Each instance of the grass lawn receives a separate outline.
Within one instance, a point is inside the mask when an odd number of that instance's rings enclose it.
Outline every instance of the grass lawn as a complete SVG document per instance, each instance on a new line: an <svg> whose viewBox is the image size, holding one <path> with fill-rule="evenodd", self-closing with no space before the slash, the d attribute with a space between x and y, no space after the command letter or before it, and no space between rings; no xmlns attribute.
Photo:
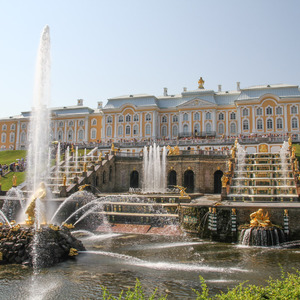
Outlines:
<svg viewBox="0 0 300 300"><path fill-rule="evenodd" d="M23 157L25 160L27 153L27 151L25 150L9 150L5 151L0 151L0 164L5 164L9 165L11 163L16 162L17 159L21 159Z"/></svg>
<svg viewBox="0 0 300 300"><path fill-rule="evenodd" d="M294 144L291 146L295 146L296 147L296 151L295 154L299 162L300 160L300 144Z"/></svg>
<svg viewBox="0 0 300 300"><path fill-rule="evenodd" d="M4 177L2 177L0 181L2 186L2 191L8 191L12 186L12 178L14 174L16 175L17 179L17 185L21 184L25 180L26 176L25 172L11 172Z"/></svg>

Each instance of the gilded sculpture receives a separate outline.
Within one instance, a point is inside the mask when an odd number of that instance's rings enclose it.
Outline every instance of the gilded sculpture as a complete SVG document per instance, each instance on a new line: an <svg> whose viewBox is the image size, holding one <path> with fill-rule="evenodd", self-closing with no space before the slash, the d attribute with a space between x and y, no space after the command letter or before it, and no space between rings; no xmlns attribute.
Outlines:
<svg viewBox="0 0 300 300"><path fill-rule="evenodd" d="M265 215L263 212L263 209L258 209L257 211L250 214L250 227L271 227L272 225L271 221L269 219L268 211Z"/></svg>
<svg viewBox="0 0 300 300"><path fill-rule="evenodd" d="M204 89L204 84L205 82L201 76L198 82L198 88L200 89Z"/></svg>
<svg viewBox="0 0 300 300"><path fill-rule="evenodd" d="M229 180L229 178L225 175L223 175L221 179L222 185L222 187L226 187Z"/></svg>
<svg viewBox="0 0 300 300"><path fill-rule="evenodd" d="M186 188L187 187L184 187L176 185L175 187L174 185L174 187L179 189L180 191L180 199L191 199L189 195L185 192Z"/></svg>

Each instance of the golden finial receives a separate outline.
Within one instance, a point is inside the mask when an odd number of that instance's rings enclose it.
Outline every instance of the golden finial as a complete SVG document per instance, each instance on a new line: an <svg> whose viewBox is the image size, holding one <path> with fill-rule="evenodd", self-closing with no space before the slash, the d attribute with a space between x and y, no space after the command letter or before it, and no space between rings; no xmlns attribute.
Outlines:
<svg viewBox="0 0 300 300"><path fill-rule="evenodd" d="M204 86L203 86L205 82L201 76L198 82L198 88L200 89L204 89Z"/></svg>

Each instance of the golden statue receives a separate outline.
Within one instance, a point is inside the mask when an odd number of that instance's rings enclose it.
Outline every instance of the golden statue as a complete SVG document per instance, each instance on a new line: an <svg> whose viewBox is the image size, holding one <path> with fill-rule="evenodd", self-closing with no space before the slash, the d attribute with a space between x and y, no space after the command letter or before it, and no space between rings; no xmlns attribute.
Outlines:
<svg viewBox="0 0 300 300"><path fill-rule="evenodd" d="M69 229L71 229L75 228L73 224L69 223L70 224L64 223L63 226Z"/></svg>
<svg viewBox="0 0 300 300"><path fill-rule="evenodd" d="M259 209L259 210L250 214L250 227L268 227L272 226L272 224L270 220L269 221L268 211L264 216L263 209Z"/></svg>
<svg viewBox="0 0 300 300"><path fill-rule="evenodd" d="M99 155L98 161L101 162L102 160L102 152L100 152Z"/></svg>
<svg viewBox="0 0 300 300"><path fill-rule="evenodd" d="M205 82L201 76L198 82L198 88L200 89L204 89L204 86L203 86Z"/></svg>
<svg viewBox="0 0 300 300"><path fill-rule="evenodd" d="M49 228L55 231L59 231L60 229L61 228L57 225L49 224Z"/></svg>
<svg viewBox="0 0 300 300"><path fill-rule="evenodd" d="M222 187L226 187L229 180L229 178L225 175L224 175L221 177Z"/></svg>
<svg viewBox="0 0 300 300"><path fill-rule="evenodd" d="M66 185L67 178L65 174L63 176L63 186L67 186Z"/></svg>
<svg viewBox="0 0 300 300"><path fill-rule="evenodd" d="M86 184L82 185L78 187L78 191L83 191L85 187L90 186L89 184Z"/></svg>
<svg viewBox="0 0 300 300"><path fill-rule="evenodd" d="M284 209L284 216L288 216L288 209Z"/></svg>
<svg viewBox="0 0 300 300"><path fill-rule="evenodd" d="M232 170L232 163L230 159L228 162L228 169L230 173Z"/></svg>
<svg viewBox="0 0 300 300"><path fill-rule="evenodd" d="M172 147L168 145L167 148L169 151L168 150L168 155L177 155L181 154L178 152L180 151L178 146L175 146L173 149Z"/></svg>
<svg viewBox="0 0 300 300"><path fill-rule="evenodd" d="M295 158L295 154L296 148L294 145L292 148L292 153L291 158Z"/></svg>
<svg viewBox="0 0 300 300"><path fill-rule="evenodd" d="M237 157L236 156L236 147L232 147L231 151L232 157L233 158Z"/></svg>
<svg viewBox="0 0 300 300"><path fill-rule="evenodd" d="M173 153L174 151L174 155L179 155L180 154L179 151L180 151L178 146L176 145L174 148Z"/></svg>
<svg viewBox="0 0 300 300"><path fill-rule="evenodd" d="M292 145L292 140L291 136L289 136L288 141L289 146L291 147Z"/></svg>
<svg viewBox="0 0 300 300"><path fill-rule="evenodd" d="M180 191L180 198L178 199L191 199L189 195L185 192L186 188L187 187L184 187L176 185L175 187L174 185L174 187L179 189Z"/></svg>
<svg viewBox="0 0 300 300"><path fill-rule="evenodd" d="M264 152L262 153L268 152L268 146L266 144L263 144L259 145L259 152Z"/></svg>
<svg viewBox="0 0 300 300"><path fill-rule="evenodd" d="M294 170L297 171L298 171L298 161L296 158L294 161Z"/></svg>
<svg viewBox="0 0 300 300"><path fill-rule="evenodd" d="M112 143L111 150L111 152L115 153L114 152L116 151L114 145L114 143Z"/></svg>
<svg viewBox="0 0 300 300"><path fill-rule="evenodd" d="M85 162L83 166L83 167L84 170L82 171L87 172L87 163Z"/></svg>
<svg viewBox="0 0 300 300"><path fill-rule="evenodd" d="M17 176L14 174L12 178L12 186L15 187L17 186Z"/></svg>
<svg viewBox="0 0 300 300"><path fill-rule="evenodd" d="M234 208L232 208L232 213L230 214L235 215L236 215L236 209Z"/></svg>
<svg viewBox="0 0 300 300"><path fill-rule="evenodd" d="M234 147L237 148L238 144L238 138L235 139Z"/></svg>
<svg viewBox="0 0 300 300"><path fill-rule="evenodd" d="M77 256L78 254L78 253L77 249L73 248L70 248L69 253L68 255L71 256Z"/></svg>
<svg viewBox="0 0 300 300"><path fill-rule="evenodd" d="M47 193L46 191L46 187L44 182L42 182L41 181L40 186L34 193L31 197L31 199L29 204L25 212L28 216L28 217L25 222L28 225L33 225L35 220L35 215L36 199L39 199L43 201L45 198ZM42 214L43 220L41 220L45 223L46 223L45 216L43 215Z"/></svg>

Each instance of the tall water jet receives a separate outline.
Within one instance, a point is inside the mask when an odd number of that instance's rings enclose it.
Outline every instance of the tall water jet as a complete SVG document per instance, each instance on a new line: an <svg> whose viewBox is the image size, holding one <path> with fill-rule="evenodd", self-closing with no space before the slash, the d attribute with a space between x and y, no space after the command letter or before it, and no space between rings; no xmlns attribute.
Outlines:
<svg viewBox="0 0 300 300"><path fill-rule="evenodd" d="M164 193L166 190L166 148L164 147L161 154L161 150L158 145L154 144L148 148L145 146L143 152L143 176L144 174L143 183L143 192L148 193L158 192L159 193Z"/></svg>
<svg viewBox="0 0 300 300"><path fill-rule="evenodd" d="M33 105L29 128L29 141L28 158L27 179L26 177L28 191L33 192L37 190L41 182L47 183L47 178L50 173L49 167L50 165L48 161L50 156L49 154L50 148L50 114L48 109L50 102L50 39L49 28L47 25L43 30L41 37L37 56L36 71L34 90ZM37 214L37 220L39 219Z"/></svg>

